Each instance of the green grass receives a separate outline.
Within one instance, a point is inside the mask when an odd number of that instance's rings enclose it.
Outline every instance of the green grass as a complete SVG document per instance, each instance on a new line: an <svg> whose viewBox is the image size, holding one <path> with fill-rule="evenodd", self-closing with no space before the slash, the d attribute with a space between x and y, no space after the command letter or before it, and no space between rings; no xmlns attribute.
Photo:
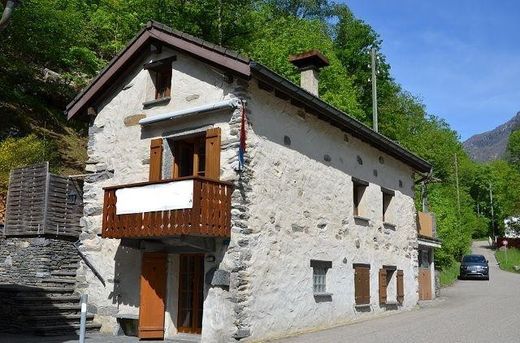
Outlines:
<svg viewBox="0 0 520 343"><path fill-rule="evenodd" d="M449 267L443 269L440 273L440 281L441 287L445 287L450 285L454 283L457 279L459 274L460 263L459 262L455 262Z"/></svg>
<svg viewBox="0 0 520 343"><path fill-rule="evenodd" d="M520 249L512 248L507 249L507 260L506 257L506 251L500 250L496 251L495 255L496 255L497 260L500 264L500 269L508 271L518 273L514 268L514 266L520 266Z"/></svg>

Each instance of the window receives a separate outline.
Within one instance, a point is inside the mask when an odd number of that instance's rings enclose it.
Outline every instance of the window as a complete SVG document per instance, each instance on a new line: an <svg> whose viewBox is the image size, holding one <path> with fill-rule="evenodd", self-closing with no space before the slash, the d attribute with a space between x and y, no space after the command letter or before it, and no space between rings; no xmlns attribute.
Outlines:
<svg viewBox="0 0 520 343"><path fill-rule="evenodd" d="M165 98L170 96L171 83L172 71L171 66L168 66L154 71L155 98L156 100Z"/></svg>
<svg viewBox="0 0 520 343"><path fill-rule="evenodd" d="M144 69L149 70L155 89L155 100L166 99L170 97L171 93L172 71L172 61L176 60L175 56L167 58L148 63L144 65Z"/></svg>
<svg viewBox="0 0 520 343"><path fill-rule="evenodd" d="M327 293L327 286L326 281L327 277L327 272L332 266L332 261L311 260L310 265L313 269L313 292L315 296L326 295L330 295L330 293Z"/></svg>
<svg viewBox="0 0 520 343"><path fill-rule="evenodd" d="M356 216L361 216L363 215L363 211L361 209L363 197L364 194L367 186L368 186L368 182L354 178L352 178L353 184L353 215Z"/></svg>
<svg viewBox="0 0 520 343"><path fill-rule="evenodd" d="M218 180L220 176L221 131L219 127L208 129L204 132L195 133L185 136L174 138L170 138L168 142L173 155L172 178L196 176L204 177Z"/></svg>
<svg viewBox="0 0 520 343"><path fill-rule="evenodd" d="M379 301L380 305L388 305L397 303L396 277L396 266L383 265L379 272Z"/></svg>
<svg viewBox="0 0 520 343"><path fill-rule="evenodd" d="M370 305L370 264L353 264L354 271L355 303L357 305Z"/></svg>
<svg viewBox="0 0 520 343"><path fill-rule="evenodd" d="M391 190L381 187L383 197L382 198L382 205L383 211L382 216L383 222L391 222L392 219L390 215L388 210L389 208L395 193L393 190Z"/></svg>
<svg viewBox="0 0 520 343"><path fill-rule="evenodd" d="M313 269L313 289L314 293L325 293L326 291L326 277L327 269L322 267L316 267L314 268Z"/></svg>
<svg viewBox="0 0 520 343"><path fill-rule="evenodd" d="M206 152L205 135L199 135L199 136L173 141L174 153L174 163L173 176L174 178L192 176L205 176L206 172L205 168Z"/></svg>

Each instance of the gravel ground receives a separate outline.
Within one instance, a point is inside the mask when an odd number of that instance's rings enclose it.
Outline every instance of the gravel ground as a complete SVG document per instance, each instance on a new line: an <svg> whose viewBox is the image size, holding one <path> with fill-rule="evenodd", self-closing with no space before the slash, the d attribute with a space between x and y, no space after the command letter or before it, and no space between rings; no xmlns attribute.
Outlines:
<svg viewBox="0 0 520 343"><path fill-rule="evenodd" d="M278 343L333 342L353 342L362 343L397 342L401 343L414 342L440 342L444 343L459 342L520 342L520 275L499 270L492 250L487 248L487 242L474 242L473 247L473 253L486 255L490 263L490 281L466 280L457 281L453 286L443 289L441 298L424 308L317 332L302 335L276 341Z"/></svg>

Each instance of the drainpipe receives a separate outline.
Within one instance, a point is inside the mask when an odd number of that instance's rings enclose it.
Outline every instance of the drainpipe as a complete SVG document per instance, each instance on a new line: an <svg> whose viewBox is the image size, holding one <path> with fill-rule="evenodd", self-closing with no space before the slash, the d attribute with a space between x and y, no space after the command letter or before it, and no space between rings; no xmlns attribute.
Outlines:
<svg viewBox="0 0 520 343"><path fill-rule="evenodd" d="M2 16L0 19L0 32L4 30L7 26L9 19L10 19L15 8L20 5L20 0L7 0L4 4L4 8Z"/></svg>

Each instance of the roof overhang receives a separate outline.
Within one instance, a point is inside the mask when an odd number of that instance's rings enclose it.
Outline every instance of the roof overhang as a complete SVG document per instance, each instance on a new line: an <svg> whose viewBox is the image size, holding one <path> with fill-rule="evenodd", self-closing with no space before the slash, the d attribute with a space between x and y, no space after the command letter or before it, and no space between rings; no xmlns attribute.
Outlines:
<svg viewBox="0 0 520 343"><path fill-rule="evenodd" d="M65 110L68 119L86 114L88 108L100 102L112 87L131 70L130 66L136 63L149 48L152 43L170 47L176 50L190 55L232 74L248 79L250 75L249 59L241 56L237 53L179 31L174 30L162 24L153 21L148 23L120 53L100 72L96 78L68 104Z"/></svg>

